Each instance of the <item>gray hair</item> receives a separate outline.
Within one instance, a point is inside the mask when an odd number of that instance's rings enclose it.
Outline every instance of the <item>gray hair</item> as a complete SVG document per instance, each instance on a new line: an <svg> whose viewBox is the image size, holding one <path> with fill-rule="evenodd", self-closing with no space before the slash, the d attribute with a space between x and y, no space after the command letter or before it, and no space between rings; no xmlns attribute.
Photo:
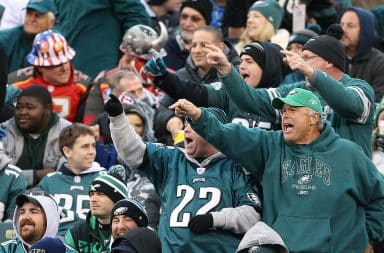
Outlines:
<svg viewBox="0 0 384 253"><path fill-rule="evenodd" d="M113 75L110 81L110 85L112 93L120 84L120 80L124 78L129 79L137 79L141 81L140 77L134 72L126 70L119 70Z"/></svg>
<svg viewBox="0 0 384 253"><path fill-rule="evenodd" d="M322 117L319 113L312 109L308 107L305 107L307 111L307 115L312 116L316 114L320 115L319 116L319 119L317 123L318 130L321 132L324 128L324 121Z"/></svg>

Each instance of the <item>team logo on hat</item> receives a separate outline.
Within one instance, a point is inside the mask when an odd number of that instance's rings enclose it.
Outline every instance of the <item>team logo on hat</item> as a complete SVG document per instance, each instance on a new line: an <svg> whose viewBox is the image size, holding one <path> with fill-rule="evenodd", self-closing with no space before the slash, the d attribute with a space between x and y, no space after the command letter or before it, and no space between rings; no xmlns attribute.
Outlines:
<svg viewBox="0 0 384 253"><path fill-rule="evenodd" d="M115 216L120 215L124 215L128 210L128 208L126 207L120 207L116 209L113 214Z"/></svg>
<svg viewBox="0 0 384 253"><path fill-rule="evenodd" d="M312 99L311 100L310 98L309 103L313 105L317 105L318 103L316 100Z"/></svg>
<svg viewBox="0 0 384 253"><path fill-rule="evenodd" d="M295 90L291 90L288 94L287 96L289 96L294 95L299 93L299 90L293 89Z"/></svg>

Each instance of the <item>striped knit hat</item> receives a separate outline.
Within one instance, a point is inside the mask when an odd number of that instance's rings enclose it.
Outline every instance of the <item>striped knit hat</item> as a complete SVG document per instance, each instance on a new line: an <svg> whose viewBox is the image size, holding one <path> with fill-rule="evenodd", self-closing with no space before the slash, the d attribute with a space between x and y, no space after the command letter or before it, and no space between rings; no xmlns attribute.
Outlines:
<svg viewBox="0 0 384 253"><path fill-rule="evenodd" d="M107 195L115 203L120 200L125 199L127 198L128 194L128 190L126 185L119 179L113 176L106 174L101 174L93 180L90 186L89 192L95 191L96 192L101 192Z"/></svg>

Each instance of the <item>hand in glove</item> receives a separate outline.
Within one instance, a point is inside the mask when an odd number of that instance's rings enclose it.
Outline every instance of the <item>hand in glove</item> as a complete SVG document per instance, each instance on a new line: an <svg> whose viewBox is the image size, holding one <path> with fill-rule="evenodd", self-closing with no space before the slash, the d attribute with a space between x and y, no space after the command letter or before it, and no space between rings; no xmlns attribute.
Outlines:
<svg viewBox="0 0 384 253"><path fill-rule="evenodd" d="M104 106L104 110L107 112L110 117L115 117L123 113L123 107L121 103L117 97L115 95L111 94L110 95L110 99L106 102Z"/></svg>
<svg viewBox="0 0 384 253"><path fill-rule="evenodd" d="M384 151L384 135L377 134L375 138L375 144L377 148L378 149L382 151Z"/></svg>
<svg viewBox="0 0 384 253"><path fill-rule="evenodd" d="M213 216L210 214L206 214L202 215L198 215L192 218L191 219L188 225L189 229L194 233L202 233L208 231L213 225Z"/></svg>
<svg viewBox="0 0 384 253"><path fill-rule="evenodd" d="M152 49L149 50L150 53L153 57L149 60L148 60L144 66L144 68L147 72L153 76L162 76L166 74L167 72L167 67L164 61L160 55L156 50Z"/></svg>

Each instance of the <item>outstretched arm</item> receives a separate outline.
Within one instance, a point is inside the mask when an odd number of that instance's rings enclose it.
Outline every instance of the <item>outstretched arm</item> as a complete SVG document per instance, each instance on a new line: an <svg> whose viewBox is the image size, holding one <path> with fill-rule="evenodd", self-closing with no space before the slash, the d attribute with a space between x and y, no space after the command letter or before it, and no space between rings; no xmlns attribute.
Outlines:
<svg viewBox="0 0 384 253"><path fill-rule="evenodd" d="M118 153L127 164L131 167L137 167L142 164L146 149L146 145L145 144L128 121L124 113L123 112L123 108L118 98L111 94L111 99L107 101L105 105L105 109L110 117L110 124L111 136L114 144Z"/></svg>

